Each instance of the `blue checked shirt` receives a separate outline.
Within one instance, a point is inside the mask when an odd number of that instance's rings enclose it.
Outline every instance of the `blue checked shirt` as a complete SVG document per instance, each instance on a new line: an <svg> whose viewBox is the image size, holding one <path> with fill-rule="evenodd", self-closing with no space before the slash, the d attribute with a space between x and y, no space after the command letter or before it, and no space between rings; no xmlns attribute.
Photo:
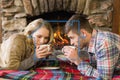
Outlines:
<svg viewBox="0 0 120 80"><path fill-rule="evenodd" d="M116 66L120 66L120 36L119 36L115 34L110 32L106 32L98 30L93 30L92 37L92 38L88 47L88 52L90 53L89 57L90 55L90 63L83 61L78 65L78 69L80 70L83 75L90 76L97 78L101 77L104 80L104 79L107 80L111 80L111 79L113 75L114 69L118 68L120 68ZM95 63L96 61L96 68L93 67L91 63Z"/></svg>

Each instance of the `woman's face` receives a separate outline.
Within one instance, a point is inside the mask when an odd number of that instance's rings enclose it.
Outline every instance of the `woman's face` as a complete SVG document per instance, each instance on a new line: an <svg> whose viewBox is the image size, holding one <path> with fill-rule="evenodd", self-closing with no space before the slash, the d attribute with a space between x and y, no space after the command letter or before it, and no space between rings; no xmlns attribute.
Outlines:
<svg viewBox="0 0 120 80"><path fill-rule="evenodd" d="M40 28L34 32L32 36L34 40L34 41L36 44L37 45L44 44L48 42L49 38L49 30L44 27L42 27Z"/></svg>

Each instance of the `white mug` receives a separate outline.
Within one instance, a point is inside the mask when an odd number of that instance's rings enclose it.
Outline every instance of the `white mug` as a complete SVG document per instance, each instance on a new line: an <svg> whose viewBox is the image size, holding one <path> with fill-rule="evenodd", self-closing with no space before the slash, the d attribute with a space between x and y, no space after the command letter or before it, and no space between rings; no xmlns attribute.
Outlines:
<svg viewBox="0 0 120 80"><path fill-rule="evenodd" d="M76 49L76 47L74 46L67 46L73 49ZM63 47L62 50L63 54L65 52Z"/></svg>
<svg viewBox="0 0 120 80"><path fill-rule="evenodd" d="M74 49L76 49L76 47L74 46L68 46Z"/></svg>
<svg viewBox="0 0 120 80"><path fill-rule="evenodd" d="M47 47L48 51L50 51L51 47L50 49L50 44L43 44L38 47L41 49L45 47Z"/></svg>

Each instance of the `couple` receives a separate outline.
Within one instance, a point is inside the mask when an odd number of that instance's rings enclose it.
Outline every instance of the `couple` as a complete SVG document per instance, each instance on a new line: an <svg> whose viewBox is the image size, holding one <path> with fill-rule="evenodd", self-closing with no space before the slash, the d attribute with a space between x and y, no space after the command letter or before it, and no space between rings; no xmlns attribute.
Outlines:
<svg viewBox="0 0 120 80"><path fill-rule="evenodd" d="M101 80L111 80L115 70L120 68L116 66L119 66L120 62L119 53L120 55L120 36L117 35L113 33L109 32L102 31L93 29L90 25L88 21L82 14L82 16L75 14L77 15L73 15L66 24L65 27L65 31L67 35L70 39L70 43L76 47L82 49L86 48L88 53L89 53L91 63L84 61L84 58L80 58L78 54L79 53L80 53L78 49L74 49L68 46L64 46L63 48L64 50L64 54L70 61L78 66L78 70L84 75L94 77ZM2 44L1 49L2 53L0 53L0 66L7 69L18 69L23 70L27 69L31 67L38 61L42 58L46 57L52 53L44 49L42 50L38 49L40 44L51 43L51 42L53 38L53 32L49 23L44 20L40 19L37 19L29 24L26 28L24 32L24 36L23 34L19 34L11 36L6 42ZM71 26L72 19L73 20L79 20L80 22L80 29L78 32L78 24L77 22L73 22ZM96 62L96 66L98 66L95 68L90 64L94 62ZM43 54L38 54L40 53L45 53Z"/></svg>

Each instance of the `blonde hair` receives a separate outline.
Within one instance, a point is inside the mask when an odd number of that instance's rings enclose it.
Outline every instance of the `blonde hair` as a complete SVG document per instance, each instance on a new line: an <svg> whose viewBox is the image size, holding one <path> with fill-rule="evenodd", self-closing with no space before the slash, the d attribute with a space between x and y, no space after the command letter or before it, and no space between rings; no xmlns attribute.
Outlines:
<svg viewBox="0 0 120 80"><path fill-rule="evenodd" d="M50 38L48 42L49 43L51 43L53 40L53 30L49 22L46 21L40 18L41 19L37 19L28 24L29 25L25 28L24 32L24 36L25 35L30 38L32 38L32 34L38 29L41 27L44 27L49 30L49 34Z"/></svg>

